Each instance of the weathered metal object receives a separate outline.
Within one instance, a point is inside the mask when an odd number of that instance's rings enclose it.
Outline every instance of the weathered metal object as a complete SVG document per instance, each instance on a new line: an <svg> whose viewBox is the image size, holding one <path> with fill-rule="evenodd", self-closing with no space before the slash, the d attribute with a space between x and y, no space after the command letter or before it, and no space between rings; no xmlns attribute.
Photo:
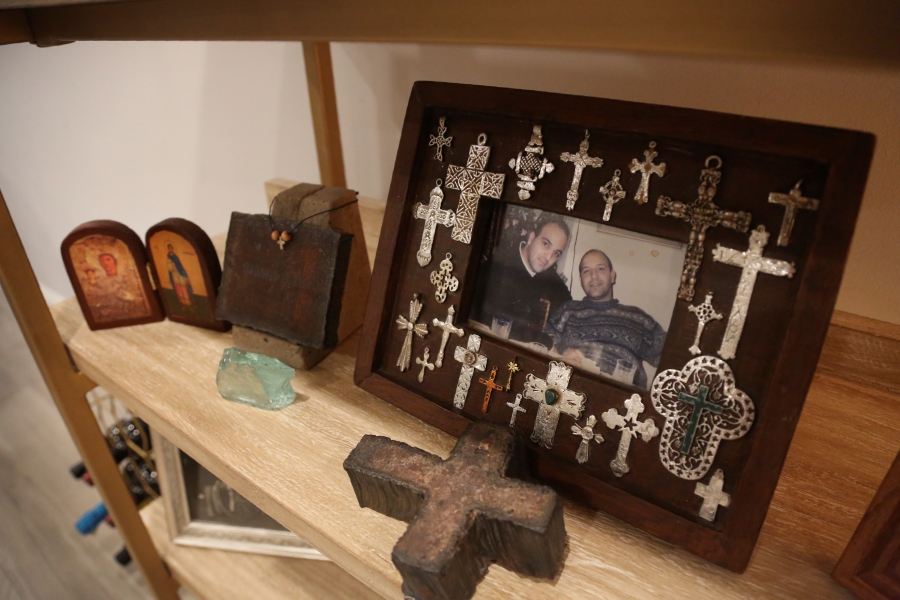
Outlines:
<svg viewBox="0 0 900 600"><path fill-rule="evenodd" d="M813 211L818 210L819 204L819 200L802 196L800 188L802 181L798 181L790 192L786 194L774 192L770 193L768 197L768 202L785 206L785 212L783 218L782 224L777 241L777 246L786 246L788 245L798 209Z"/></svg>

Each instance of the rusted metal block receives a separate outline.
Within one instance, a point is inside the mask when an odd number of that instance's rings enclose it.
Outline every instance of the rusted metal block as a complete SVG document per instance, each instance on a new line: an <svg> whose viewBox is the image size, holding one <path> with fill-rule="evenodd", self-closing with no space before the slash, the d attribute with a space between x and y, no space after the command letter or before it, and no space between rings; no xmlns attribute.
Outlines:
<svg viewBox="0 0 900 600"><path fill-rule="evenodd" d="M468 427L447 460L382 436L365 436L344 462L360 505L411 524L394 547L391 558L403 577L403 593L417 600L462 600L471 598L490 564L495 562L508 570L534 577L553 579L561 571L566 537L561 499L549 488L513 478L526 475L524 458L515 435L506 428L485 422L475 422Z"/></svg>

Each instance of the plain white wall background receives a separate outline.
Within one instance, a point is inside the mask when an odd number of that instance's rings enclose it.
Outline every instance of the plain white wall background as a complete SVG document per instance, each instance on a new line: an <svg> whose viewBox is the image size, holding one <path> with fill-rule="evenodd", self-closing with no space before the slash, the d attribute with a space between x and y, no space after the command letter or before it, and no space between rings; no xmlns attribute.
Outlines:
<svg viewBox="0 0 900 600"><path fill-rule="evenodd" d="M102 217L122 221L142 236L149 226L169 216L189 218L212 234L226 231L230 211L259 212L265 210L262 182L274 176L316 182L318 176L301 46L293 43L152 42L80 43L42 50L28 45L0 46L0 184L41 284L63 296L72 294L59 254L59 242L78 223ZM337 43L332 48L348 185L373 198L386 198L410 86L421 79L515 87L690 107L870 131L878 136L876 153L838 305L838 309L900 324L900 213L896 167L900 162L900 72L873 68L803 65L581 51L511 48Z"/></svg>

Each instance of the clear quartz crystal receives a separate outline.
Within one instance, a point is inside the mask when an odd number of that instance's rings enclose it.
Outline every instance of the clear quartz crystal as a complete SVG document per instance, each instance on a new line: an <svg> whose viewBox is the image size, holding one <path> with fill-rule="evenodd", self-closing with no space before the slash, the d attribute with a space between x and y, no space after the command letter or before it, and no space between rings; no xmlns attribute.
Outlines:
<svg viewBox="0 0 900 600"><path fill-rule="evenodd" d="M244 351L231 347L224 351L219 365L216 381L219 392L225 399L268 410L285 407L294 401L296 394L291 386L291 381L295 374L294 369L276 359L259 354Z"/></svg>

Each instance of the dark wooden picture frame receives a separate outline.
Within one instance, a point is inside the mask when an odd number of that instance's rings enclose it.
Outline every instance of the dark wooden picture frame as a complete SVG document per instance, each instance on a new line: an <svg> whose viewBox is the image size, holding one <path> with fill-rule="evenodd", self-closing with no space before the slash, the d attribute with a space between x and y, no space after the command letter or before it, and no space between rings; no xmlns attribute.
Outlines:
<svg viewBox="0 0 900 600"><path fill-rule="evenodd" d="M711 355L723 334L742 270L713 261L714 246L747 251L749 233L763 224L773 236L762 256L795 263L794 278L759 276L753 292L737 357L728 361L739 389L752 399L757 411L751 428L739 439L722 442L707 474L699 481L676 477L659 460L659 436L648 443L633 440L628 458L632 471L618 478L608 468L621 436L598 422L593 431L608 438L603 445L592 444L590 461L581 466L574 460L580 439L569 427L613 408L623 414L622 402L636 392L646 407L640 419L652 417L662 431L664 422L646 390L574 370L568 387L588 397L580 419L561 416L552 450L527 442L532 474L570 497L604 511L730 570L743 571L749 562L812 378L834 307L874 147L872 134L694 110L537 92L418 81L413 87L404 123L382 229L355 372L356 384L451 434L459 435L473 418L507 424L511 411L505 406L523 386L526 375L547 378L548 359L484 334L480 352L488 357L488 369L475 375L463 410L452 407L460 367L452 354L466 339L453 337L447 345L443 368L428 371L420 384L417 365L402 373L396 365L405 336L394 321L408 316L413 293L419 293L425 305L417 320L431 331L425 339L413 338L413 359L429 346L434 360L441 331L432 326L433 317L443 321L451 304L458 308L455 324L468 334L475 275L487 259L486 251L501 204L519 204L601 223L604 206L597 191L618 168L627 195L615 205L610 225L670 240L688 242L692 227L680 219L659 217L654 210L661 195L689 205L697 198L699 177L708 156L722 157L722 176L714 202L723 210L750 212L753 218L746 232L717 226L708 229L693 302L678 299L657 371L682 369L690 359L697 321L687 306L701 303L705 292L712 291L726 319L709 323L704 334L704 355ZM484 171L506 174L499 200L480 197L470 246L451 239L448 228L437 227L430 265L423 269L416 261L424 222L413 217L416 203L426 204L437 179L447 180L448 165L465 165L470 148L484 131L491 152ZM543 126L544 155L557 171L536 182L530 200L519 199L516 173L506 164L527 146L535 123ZM775 245L785 207L766 202L770 192L787 193L802 178L804 196L820 200L817 212L799 211L788 247ZM559 161L561 151L577 152L586 129L590 131L590 154L604 157L604 167L584 170L576 209L566 211L566 193L572 180L572 165ZM668 168L667 176L650 181L650 202L641 205L633 201L641 177L628 172L629 160L641 157L651 140ZM731 502L712 523L697 514L702 500L694 491L721 467ZM476 381L499 365L498 383L506 382L506 362L514 360L521 366L510 393L497 392L486 415L480 411L484 388ZM443 304L437 302L428 276L449 251L460 286ZM439 162L429 141L443 116L453 141ZM532 403L514 426L523 435L531 431L535 411ZM444 208L456 209L459 192L444 188Z"/></svg>

